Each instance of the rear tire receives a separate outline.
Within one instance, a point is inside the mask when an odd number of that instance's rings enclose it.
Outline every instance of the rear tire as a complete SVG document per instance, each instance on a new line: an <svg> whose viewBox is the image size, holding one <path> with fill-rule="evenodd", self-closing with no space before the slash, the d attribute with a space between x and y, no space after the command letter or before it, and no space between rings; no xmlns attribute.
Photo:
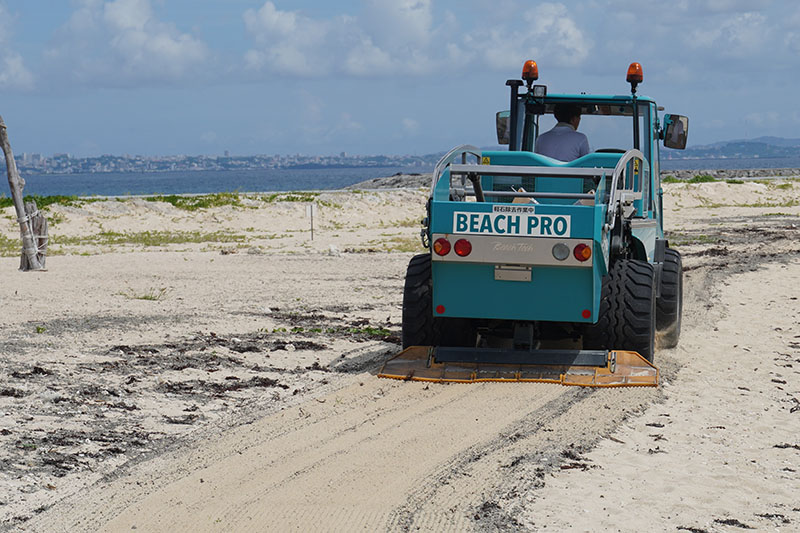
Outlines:
<svg viewBox="0 0 800 533"><path fill-rule="evenodd" d="M404 349L416 345L434 345L434 336L432 302L431 263L430 254L421 254L413 257L408 265L403 294L402 323L402 344Z"/></svg>
<svg viewBox="0 0 800 533"><path fill-rule="evenodd" d="M588 327L584 333L584 349L624 350L635 351L652 363L655 349L656 312L655 279L653 266L646 262L635 260L618 260L612 266L603 282L598 322Z"/></svg>
<svg viewBox="0 0 800 533"><path fill-rule="evenodd" d="M674 348L678 343L680 337L683 297L682 272L682 261L679 252L668 248L665 252L661 278L661 294L656 303L656 321L657 329L661 332L660 339L662 345L666 348Z"/></svg>
<svg viewBox="0 0 800 533"><path fill-rule="evenodd" d="M473 321L465 318L433 318L431 262L430 254L421 254L413 257L410 262L407 271L404 288L402 318L402 345L404 349L410 346L450 346L465 347L476 346L477 332Z"/></svg>

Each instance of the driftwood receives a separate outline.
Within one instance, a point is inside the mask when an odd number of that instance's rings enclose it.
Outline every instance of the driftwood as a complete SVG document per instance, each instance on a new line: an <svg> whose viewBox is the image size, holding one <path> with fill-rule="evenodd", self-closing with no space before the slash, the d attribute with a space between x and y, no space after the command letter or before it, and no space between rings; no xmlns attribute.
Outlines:
<svg viewBox="0 0 800 533"><path fill-rule="evenodd" d="M31 202L33 208L28 212L23 201L23 196L22 192L25 182L19 175L8 138L6 126L0 115L0 141L5 157L7 169L8 179L20 229L23 249L20 269L25 270L44 270L44 254L37 245L43 240L46 244L47 238L46 234L47 228L46 220L38 222L40 231L35 231L32 219L38 215L39 219L44 219L36 208L35 203Z"/></svg>
<svg viewBox="0 0 800 533"><path fill-rule="evenodd" d="M48 241L48 224L47 219L39 210L34 200L25 201L25 210L27 215L30 219L33 239L37 249L37 256L42 270L46 268L46 256ZM26 254L22 253L20 261L20 270L26 271L31 270L37 270L30 263Z"/></svg>

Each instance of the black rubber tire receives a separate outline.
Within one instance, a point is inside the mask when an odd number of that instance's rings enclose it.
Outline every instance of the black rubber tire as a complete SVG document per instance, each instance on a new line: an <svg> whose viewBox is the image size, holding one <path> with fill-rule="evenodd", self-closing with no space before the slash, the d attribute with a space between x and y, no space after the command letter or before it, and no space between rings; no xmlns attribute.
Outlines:
<svg viewBox="0 0 800 533"><path fill-rule="evenodd" d="M655 350L656 299L654 267L647 262L635 260L618 260L613 264L609 273L603 281L598 321L584 331L583 344L585 349L629 350L637 352L652 363Z"/></svg>
<svg viewBox="0 0 800 533"><path fill-rule="evenodd" d="M659 339L662 346L666 348L674 348L678 343L680 335L683 298L683 282L682 261L679 252L668 248L665 253L661 276L661 293L656 302L656 325L660 333Z"/></svg>
<svg viewBox="0 0 800 533"><path fill-rule="evenodd" d="M410 346L451 346L464 347L475 346L477 338L477 331L472 320L461 318L434 318L432 306L432 291L431 264L430 254L421 254L413 257L408 266L404 287L402 317L402 345L404 349Z"/></svg>
<svg viewBox="0 0 800 533"><path fill-rule="evenodd" d="M431 261L429 254L420 254L413 257L408 266L404 286L402 316L402 344L404 349L416 345L425 346L434 345L434 329L432 303Z"/></svg>

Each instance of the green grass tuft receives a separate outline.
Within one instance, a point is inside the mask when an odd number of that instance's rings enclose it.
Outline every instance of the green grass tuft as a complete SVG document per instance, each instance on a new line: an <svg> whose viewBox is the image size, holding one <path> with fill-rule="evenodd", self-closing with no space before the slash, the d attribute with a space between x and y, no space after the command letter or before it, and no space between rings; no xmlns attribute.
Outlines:
<svg viewBox="0 0 800 533"><path fill-rule="evenodd" d="M69 196L57 195L49 196L27 195L23 197L25 201L34 200L38 208L41 209L53 204L76 207L86 203L102 200L98 198L79 198L76 196ZM0 208L6 208L14 205L12 198L2 195L0 198Z"/></svg>
<svg viewBox="0 0 800 533"><path fill-rule="evenodd" d="M230 205L236 207L243 207L239 193L217 193L212 194L197 196L163 195L155 196L144 198L148 201L158 201L168 203L179 209L187 211L195 211L201 209L205 209Z"/></svg>
<svg viewBox="0 0 800 533"><path fill-rule="evenodd" d="M52 245L69 246L92 245L102 246L119 245L139 245L149 247L162 246L170 244L199 243L223 243L246 242L245 235L232 234L222 231L210 233L175 231L149 231L134 233L124 233L109 231L104 231L94 235L73 237L59 236L51 236Z"/></svg>
<svg viewBox="0 0 800 533"><path fill-rule="evenodd" d="M286 193L274 193L260 197L265 203L283 202L312 202L316 200L320 193L308 192L290 192Z"/></svg>
<svg viewBox="0 0 800 533"><path fill-rule="evenodd" d="M689 179L687 183L703 183L716 182L720 180L710 175L706 174L697 175Z"/></svg>

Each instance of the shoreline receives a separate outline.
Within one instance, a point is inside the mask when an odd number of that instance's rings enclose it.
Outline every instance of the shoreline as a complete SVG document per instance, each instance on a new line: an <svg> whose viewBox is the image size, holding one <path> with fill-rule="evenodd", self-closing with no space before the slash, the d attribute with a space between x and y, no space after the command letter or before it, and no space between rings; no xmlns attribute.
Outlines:
<svg viewBox="0 0 800 533"><path fill-rule="evenodd" d="M700 169L678 170L660 170L661 178L672 177L682 181L687 181L699 175L708 175L720 181L731 179L741 179L747 181L766 179L800 179L800 168L782 168L768 169ZM386 189L399 188L430 187L432 177L431 173L417 174L403 174L399 173L391 176L375 178L356 183L345 188L346 190L361 189Z"/></svg>
<svg viewBox="0 0 800 533"><path fill-rule="evenodd" d="M245 191L240 189L205 192L159 192L138 194L98 194L88 195L84 193L74 194L50 194L26 193L26 196L39 196L43 197L62 196L86 199L99 198L103 199L146 198L164 196L177 196L192 197L222 194L255 195L293 193L313 193L317 194L359 190L430 188L432 173L411 173L399 172L391 175L373 178L334 188L304 188L301 183L297 189L262 190ZM683 181L687 181L697 176L708 176L721 181L734 179L746 181L784 179L800 179L800 168L714 169L696 168L698 169L661 170L662 179L668 177Z"/></svg>

